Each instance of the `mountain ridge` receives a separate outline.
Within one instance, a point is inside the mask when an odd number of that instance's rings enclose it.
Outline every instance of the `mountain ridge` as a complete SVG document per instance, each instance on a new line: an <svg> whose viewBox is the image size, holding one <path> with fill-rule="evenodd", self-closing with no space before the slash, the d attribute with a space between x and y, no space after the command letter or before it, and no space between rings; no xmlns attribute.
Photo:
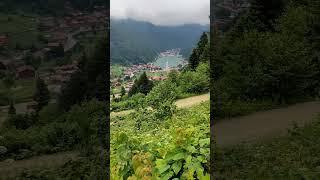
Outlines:
<svg viewBox="0 0 320 180"><path fill-rule="evenodd" d="M196 44L202 33L209 30L209 25L189 24L171 26L156 25L149 22L133 20L134 19L117 19L111 18L111 44L111 64L132 64L152 62L158 53L167 49L182 48L182 55L188 57Z"/></svg>

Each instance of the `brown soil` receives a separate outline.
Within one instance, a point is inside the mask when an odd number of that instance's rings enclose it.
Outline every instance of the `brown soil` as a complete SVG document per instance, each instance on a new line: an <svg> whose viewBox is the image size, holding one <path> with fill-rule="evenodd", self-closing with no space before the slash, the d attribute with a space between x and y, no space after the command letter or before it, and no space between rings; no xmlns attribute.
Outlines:
<svg viewBox="0 0 320 180"><path fill-rule="evenodd" d="M276 109L262 112L258 112L250 115L236 118L222 120L214 125L213 130L218 146L224 146L235 145L244 142L249 142L260 139L265 139L280 135L285 135L288 129L292 127L294 122L301 126L313 120L320 112L320 102L308 102L290 106L285 108Z"/></svg>
<svg viewBox="0 0 320 180"><path fill-rule="evenodd" d="M0 179L3 179L10 178L14 177L25 170L31 170L60 167L70 160L75 159L78 157L79 153L77 152L64 152L62 153L53 154L49 155L45 155L33 157L29 159L22 160L10 162L0 162Z"/></svg>

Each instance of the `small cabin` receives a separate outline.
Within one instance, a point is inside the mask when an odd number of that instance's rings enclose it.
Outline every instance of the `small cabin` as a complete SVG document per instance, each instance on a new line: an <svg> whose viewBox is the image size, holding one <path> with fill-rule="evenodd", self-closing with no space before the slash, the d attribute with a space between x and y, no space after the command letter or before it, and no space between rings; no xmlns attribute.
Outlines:
<svg viewBox="0 0 320 180"><path fill-rule="evenodd" d="M23 79L33 78L35 76L35 72L32 66L24 66L17 68L17 77Z"/></svg>

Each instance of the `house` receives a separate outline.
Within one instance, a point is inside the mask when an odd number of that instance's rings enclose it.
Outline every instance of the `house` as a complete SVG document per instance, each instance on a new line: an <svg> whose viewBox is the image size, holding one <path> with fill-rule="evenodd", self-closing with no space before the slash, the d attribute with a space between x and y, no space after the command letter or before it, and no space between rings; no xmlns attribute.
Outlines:
<svg viewBox="0 0 320 180"><path fill-rule="evenodd" d="M52 29L55 28L56 24L55 22L55 18L53 17L44 17L46 18L41 18L40 21L39 26L39 30L43 31L47 31Z"/></svg>
<svg viewBox="0 0 320 180"><path fill-rule="evenodd" d="M29 112L33 112L37 107L38 103L34 101L27 104L27 111Z"/></svg>
<svg viewBox="0 0 320 180"><path fill-rule="evenodd" d="M7 46L8 44L8 37L5 35L1 35L0 38L0 47Z"/></svg>
<svg viewBox="0 0 320 180"><path fill-rule="evenodd" d="M153 76L149 78L149 80L156 81L161 81L167 79L165 77L157 76Z"/></svg>
<svg viewBox="0 0 320 180"><path fill-rule="evenodd" d="M52 84L62 84L67 82L71 79L70 78L69 76L58 75L54 75L50 77L50 80Z"/></svg>
<svg viewBox="0 0 320 180"><path fill-rule="evenodd" d="M51 37L50 42L54 43L65 44L68 39L68 37L66 33L62 32L55 32L54 34L53 32L52 39Z"/></svg>
<svg viewBox="0 0 320 180"><path fill-rule="evenodd" d="M16 75L17 77L22 79L33 78L35 76L35 72L33 67L31 66L22 66L18 68L17 67L16 73L17 73Z"/></svg>

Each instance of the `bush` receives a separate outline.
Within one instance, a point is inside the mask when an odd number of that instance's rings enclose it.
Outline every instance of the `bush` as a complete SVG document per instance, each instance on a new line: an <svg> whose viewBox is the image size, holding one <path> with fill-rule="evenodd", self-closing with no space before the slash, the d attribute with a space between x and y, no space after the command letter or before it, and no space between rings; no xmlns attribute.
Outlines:
<svg viewBox="0 0 320 180"><path fill-rule="evenodd" d="M178 83L177 83L179 88L180 88L183 93L194 93L198 94L206 92L210 91L209 90L210 85L209 72L209 68L207 64L206 63L202 63L197 67L196 71L187 71L182 73L179 77Z"/></svg>
<svg viewBox="0 0 320 180"><path fill-rule="evenodd" d="M19 129L24 130L29 128L37 123L38 119L37 115L33 113L29 114L23 114L13 115L8 118L6 122L5 122L7 126L17 128L15 129Z"/></svg>
<svg viewBox="0 0 320 180"><path fill-rule="evenodd" d="M131 109L135 108L139 103L141 99L142 99L146 96L144 94L138 93L126 99L127 98L122 98L122 100L118 102L111 102L110 109L110 110L115 112L120 111Z"/></svg>

